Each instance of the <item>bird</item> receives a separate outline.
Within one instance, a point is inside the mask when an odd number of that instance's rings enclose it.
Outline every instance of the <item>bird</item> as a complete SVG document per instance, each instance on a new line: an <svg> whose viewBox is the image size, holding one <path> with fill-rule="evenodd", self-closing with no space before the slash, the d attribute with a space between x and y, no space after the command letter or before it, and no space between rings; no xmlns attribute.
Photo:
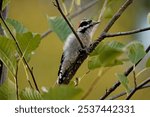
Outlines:
<svg viewBox="0 0 150 117"><path fill-rule="evenodd" d="M75 33L70 33L72 34L69 34L65 42L63 49L63 53L61 59L61 60L58 72L57 84L59 84L59 85L64 83L64 82L67 77L65 73L68 68L73 64L80 53L83 48L82 49L81 45L74 34ZM94 31L94 27L96 27L96 26L99 22L89 19L82 19L77 29L76 33L80 39L84 47L84 49L86 49L91 45L92 41L92 36Z"/></svg>

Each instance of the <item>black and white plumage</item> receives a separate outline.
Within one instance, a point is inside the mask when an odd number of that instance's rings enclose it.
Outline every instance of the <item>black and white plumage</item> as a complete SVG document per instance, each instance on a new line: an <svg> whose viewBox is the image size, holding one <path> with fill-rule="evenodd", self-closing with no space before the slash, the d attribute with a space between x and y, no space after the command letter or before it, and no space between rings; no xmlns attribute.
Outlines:
<svg viewBox="0 0 150 117"><path fill-rule="evenodd" d="M68 77L65 74L65 72L70 66L71 65L73 64L80 53L81 48L82 49L80 44L79 41L78 41L73 33L71 33L67 38L63 48L63 53L61 58L61 62L58 73L58 77L57 84L63 84L64 80ZM91 43L91 39L93 32L94 26L100 22L96 22L91 20L86 19L81 21L78 28L76 32L80 39L84 47L87 48L89 47Z"/></svg>

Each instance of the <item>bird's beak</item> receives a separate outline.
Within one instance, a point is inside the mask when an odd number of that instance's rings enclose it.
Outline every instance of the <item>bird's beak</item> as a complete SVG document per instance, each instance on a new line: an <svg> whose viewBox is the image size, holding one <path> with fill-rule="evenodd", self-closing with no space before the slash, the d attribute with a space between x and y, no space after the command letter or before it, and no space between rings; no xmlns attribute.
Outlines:
<svg viewBox="0 0 150 117"><path fill-rule="evenodd" d="M101 22L95 22L97 21L93 22L93 26L100 23Z"/></svg>

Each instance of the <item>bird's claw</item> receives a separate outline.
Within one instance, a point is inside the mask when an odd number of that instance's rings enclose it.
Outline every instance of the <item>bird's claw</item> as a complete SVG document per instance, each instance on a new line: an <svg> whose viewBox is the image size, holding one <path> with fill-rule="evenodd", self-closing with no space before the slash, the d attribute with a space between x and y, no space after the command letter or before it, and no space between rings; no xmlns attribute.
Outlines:
<svg viewBox="0 0 150 117"><path fill-rule="evenodd" d="M89 49L85 47L86 48L83 48L79 50L80 54L87 53L85 54L89 54L90 53Z"/></svg>

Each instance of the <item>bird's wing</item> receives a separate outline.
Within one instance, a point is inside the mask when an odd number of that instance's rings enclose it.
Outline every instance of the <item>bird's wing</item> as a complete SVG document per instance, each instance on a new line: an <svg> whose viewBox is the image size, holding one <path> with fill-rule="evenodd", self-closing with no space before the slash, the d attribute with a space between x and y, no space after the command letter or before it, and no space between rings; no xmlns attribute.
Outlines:
<svg viewBox="0 0 150 117"><path fill-rule="evenodd" d="M64 52L61 57L61 60L59 68L58 75L58 77L61 72L61 69L63 64L64 58Z"/></svg>

